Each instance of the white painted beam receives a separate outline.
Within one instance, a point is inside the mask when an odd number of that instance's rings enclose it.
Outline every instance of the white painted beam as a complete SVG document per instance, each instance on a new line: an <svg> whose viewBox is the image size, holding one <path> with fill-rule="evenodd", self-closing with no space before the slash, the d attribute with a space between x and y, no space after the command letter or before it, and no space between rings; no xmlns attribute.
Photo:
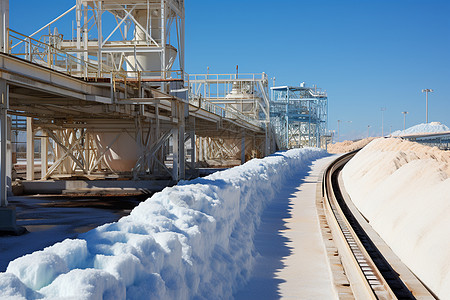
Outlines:
<svg viewBox="0 0 450 300"><path fill-rule="evenodd" d="M26 163L27 161L26 168L26 179L29 180L34 180L34 139L33 122L33 118L29 117L27 117L26 139Z"/></svg>

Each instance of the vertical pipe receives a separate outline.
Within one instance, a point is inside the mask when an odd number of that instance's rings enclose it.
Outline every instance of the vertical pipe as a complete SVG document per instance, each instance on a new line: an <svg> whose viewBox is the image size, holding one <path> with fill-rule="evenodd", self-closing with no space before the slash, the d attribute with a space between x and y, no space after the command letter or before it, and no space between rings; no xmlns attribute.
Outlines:
<svg viewBox="0 0 450 300"><path fill-rule="evenodd" d="M311 101L306 102L308 103L308 146L311 146Z"/></svg>
<svg viewBox="0 0 450 300"><path fill-rule="evenodd" d="M26 157L27 161L26 174L26 179L29 180L34 180L34 141L33 122L33 118L31 117L27 117L26 136Z"/></svg>
<svg viewBox="0 0 450 300"><path fill-rule="evenodd" d="M184 52L185 48L185 23L184 8L184 4L181 18L181 30L180 35L181 35L180 39L181 43L179 51L180 51L180 62L179 62L182 73L182 75L184 74L185 66L185 56Z"/></svg>
<svg viewBox="0 0 450 300"><path fill-rule="evenodd" d="M98 1L97 14L97 21L98 41L98 72L97 76L99 77L103 76L101 75L102 69L102 46L103 42L102 29L102 13L103 15L102 1Z"/></svg>
<svg viewBox="0 0 450 300"><path fill-rule="evenodd" d="M81 7L81 0L77 0L76 5L76 44L77 50L79 50L81 49L81 18L82 14ZM78 51L77 53L78 63L81 59L81 55L80 51ZM77 64L77 71L81 72L81 65L79 64Z"/></svg>
<svg viewBox="0 0 450 300"><path fill-rule="evenodd" d="M84 73L84 76L87 77L88 73L88 68L87 64L88 60L88 9L86 5L84 7L84 13L83 30L83 34L84 54L84 62L86 62L82 65L85 67Z"/></svg>
<svg viewBox="0 0 450 300"><path fill-rule="evenodd" d="M166 77L166 70L167 72L166 65L166 14L166 2L165 0L161 0L161 30L161 48L162 46L161 55L161 62L162 78L165 79ZM163 92L167 92L165 83L163 83L164 87L162 88Z"/></svg>
<svg viewBox="0 0 450 300"><path fill-rule="evenodd" d="M8 31L7 31L9 27L9 0L1 0L0 3L0 46L1 52L7 53L8 51Z"/></svg>

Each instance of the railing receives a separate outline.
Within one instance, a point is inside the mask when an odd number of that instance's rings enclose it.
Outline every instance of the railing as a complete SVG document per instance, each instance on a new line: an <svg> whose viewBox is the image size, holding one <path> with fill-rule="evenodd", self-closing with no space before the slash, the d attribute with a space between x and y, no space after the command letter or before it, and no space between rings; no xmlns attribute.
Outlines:
<svg viewBox="0 0 450 300"><path fill-rule="evenodd" d="M53 45L43 42L10 29L8 29L8 52L9 54L72 76L86 79L97 78L109 78L111 81L111 86L114 92L122 93L124 99L136 97L137 98L143 97L141 88L144 82L154 83L176 81L184 81L186 86L190 86L190 82L200 80L236 80L236 76L240 80L267 80L267 76L265 73L257 74L213 74L195 75L191 76L180 70L160 71L114 71L103 64L100 71L97 62L87 61L78 56L85 55L82 51L72 54L57 48L57 42ZM223 118L237 120L241 120L258 127L262 127L263 123L256 119L251 118L237 111L222 107L205 100L201 101L202 100L191 93L189 102L194 105ZM47 41L52 41L52 38L47 36ZM203 79L199 78L205 76Z"/></svg>
<svg viewBox="0 0 450 300"><path fill-rule="evenodd" d="M8 29L8 52L9 54L26 60L73 76L82 78L95 77L99 76L100 71L97 64L86 60L59 49L51 45L20 33L10 29ZM109 71L105 67L102 71L103 72ZM80 51L79 53L80 57L82 54Z"/></svg>
<svg viewBox="0 0 450 300"><path fill-rule="evenodd" d="M225 108L210 102L192 94L190 94L189 103L195 106L205 110L223 118L234 120L242 120L248 123L257 127L262 127L263 123L259 120L251 118L237 111Z"/></svg>
<svg viewBox="0 0 450 300"><path fill-rule="evenodd" d="M128 71L121 70L117 71L111 71L101 75L104 78L111 78L112 86L114 92L122 92L122 98L119 93L116 95L117 99L126 100L130 98L140 98L144 97L142 87L154 84L164 83L176 81L182 82L185 77L185 73L181 70L157 71Z"/></svg>
<svg viewBox="0 0 450 300"><path fill-rule="evenodd" d="M268 78L267 74L263 73L244 73L240 74L195 74L189 75L189 79L191 82L202 81L200 82L209 81L213 82L218 81L223 81L242 80L244 81L249 80L253 81L262 80L268 80Z"/></svg>

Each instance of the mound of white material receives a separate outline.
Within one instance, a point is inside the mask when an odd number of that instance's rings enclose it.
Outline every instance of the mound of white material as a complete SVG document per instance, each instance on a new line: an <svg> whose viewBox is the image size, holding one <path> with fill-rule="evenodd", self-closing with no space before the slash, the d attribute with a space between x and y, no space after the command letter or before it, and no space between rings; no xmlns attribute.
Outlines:
<svg viewBox="0 0 450 300"><path fill-rule="evenodd" d="M230 299L234 290L244 284L250 272L255 255L253 237L263 209L274 196L287 178L298 176L310 165L311 161L326 154L323 150L309 148L292 150L262 159L255 159L241 166L165 189L139 205L127 216L114 223L103 225L81 236L76 240L67 240L13 261L9 264L6 273L0 273L0 299L10 297L32 299L62 299L66 298L85 299Z"/></svg>
<svg viewBox="0 0 450 300"><path fill-rule="evenodd" d="M405 130L400 131L395 131L390 135L393 136L400 136L417 134L426 133L436 133L450 131L450 128L445 125L440 123L441 122L432 122L427 124L425 123L419 124L411 127Z"/></svg>
<svg viewBox="0 0 450 300"><path fill-rule="evenodd" d="M373 141L359 152L343 169L343 177L346 188L354 203L374 228L400 258L440 299L450 299L450 156L449 152L398 139L378 139Z"/></svg>

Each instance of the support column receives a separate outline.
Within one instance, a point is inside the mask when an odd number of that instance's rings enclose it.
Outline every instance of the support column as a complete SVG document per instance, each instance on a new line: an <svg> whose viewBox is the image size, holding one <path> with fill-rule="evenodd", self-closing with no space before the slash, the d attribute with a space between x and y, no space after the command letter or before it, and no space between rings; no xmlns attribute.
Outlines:
<svg viewBox="0 0 450 300"><path fill-rule="evenodd" d="M179 140L178 138L179 144L179 179L184 181L185 177L186 160L185 157L185 132L186 118L188 115L188 110L186 114L186 106L183 102L178 105L179 112L178 110L179 116Z"/></svg>
<svg viewBox="0 0 450 300"><path fill-rule="evenodd" d="M6 163L6 184L7 196L11 196L12 194L12 171L13 167L12 156L12 121L11 116L7 116L7 136ZM8 92L9 94L9 89Z"/></svg>
<svg viewBox="0 0 450 300"><path fill-rule="evenodd" d="M0 150L0 186L1 190L0 199L0 207L8 207L7 194L7 117L8 97L6 81L2 80L0 82L1 103L0 106L0 137L1 141Z"/></svg>
<svg viewBox="0 0 450 300"><path fill-rule="evenodd" d="M179 134L178 139L178 145L179 151L178 155L179 169L179 180L184 180L185 178L185 130L184 126L180 126L178 130Z"/></svg>
<svg viewBox="0 0 450 300"><path fill-rule="evenodd" d="M11 171L7 169L11 167L11 162L7 163L8 155L10 159L7 149L8 139L8 123L7 110L9 106L9 93L7 84L5 80L0 80L0 232L6 232L18 235L27 232L25 228L16 226L16 214L15 207L8 205L7 197L8 181L11 185ZM3 4L8 1L2 1Z"/></svg>
<svg viewBox="0 0 450 300"><path fill-rule="evenodd" d="M27 117L26 139L26 158L27 162L26 169L26 179L29 180L34 180L34 141L33 122L33 118L31 117Z"/></svg>
<svg viewBox="0 0 450 300"><path fill-rule="evenodd" d="M88 132L85 137L84 142L85 160L84 165L85 163L85 169L87 174L90 175L91 172L90 169L91 154L90 143L91 137L90 132ZM85 130L87 130L86 128Z"/></svg>
<svg viewBox="0 0 450 300"><path fill-rule="evenodd" d="M8 52L8 47L7 28L9 28L9 0L1 0L0 3L0 51L6 53Z"/></svg>
<svg viewBox="0 0 450 300"><path fill-rule="evenodd" d="M173 150L173 160L172 179L178 182L179 178L179 150L179 132L178 127L171 129L172 140Z"/></svg>
<svg viewBox="0 0 450 300"><path fill-rule="evenodd" d="M245 131L242 132L241 143L241 164L244 164L245 162L245 150L246 152L245 145L245 141L246 143L245 136Z"/></svg>
<svg viewBox="0 0 450 300"><path fill-rule="evenodd" d="M48 170L48 139L47 134L44 130L42 133L42 137L40 138L41 144L41 180L45 180L45 176Z"/></svg>
<svg viewBox="0 0 450 300"><path fill-rule="evenodd" d="M196 169L196 139L195 130L191 130L190 132L191 144L191 154L190 152L191 160L191 169L194 170Z"/></svg>
<svg viewBox="0 0 450 300"><path fill-rule="evenodd" d="M204 160L203 157L203 137L199 137L198 146L198 159L199 161L203 161Z"/></svg>

